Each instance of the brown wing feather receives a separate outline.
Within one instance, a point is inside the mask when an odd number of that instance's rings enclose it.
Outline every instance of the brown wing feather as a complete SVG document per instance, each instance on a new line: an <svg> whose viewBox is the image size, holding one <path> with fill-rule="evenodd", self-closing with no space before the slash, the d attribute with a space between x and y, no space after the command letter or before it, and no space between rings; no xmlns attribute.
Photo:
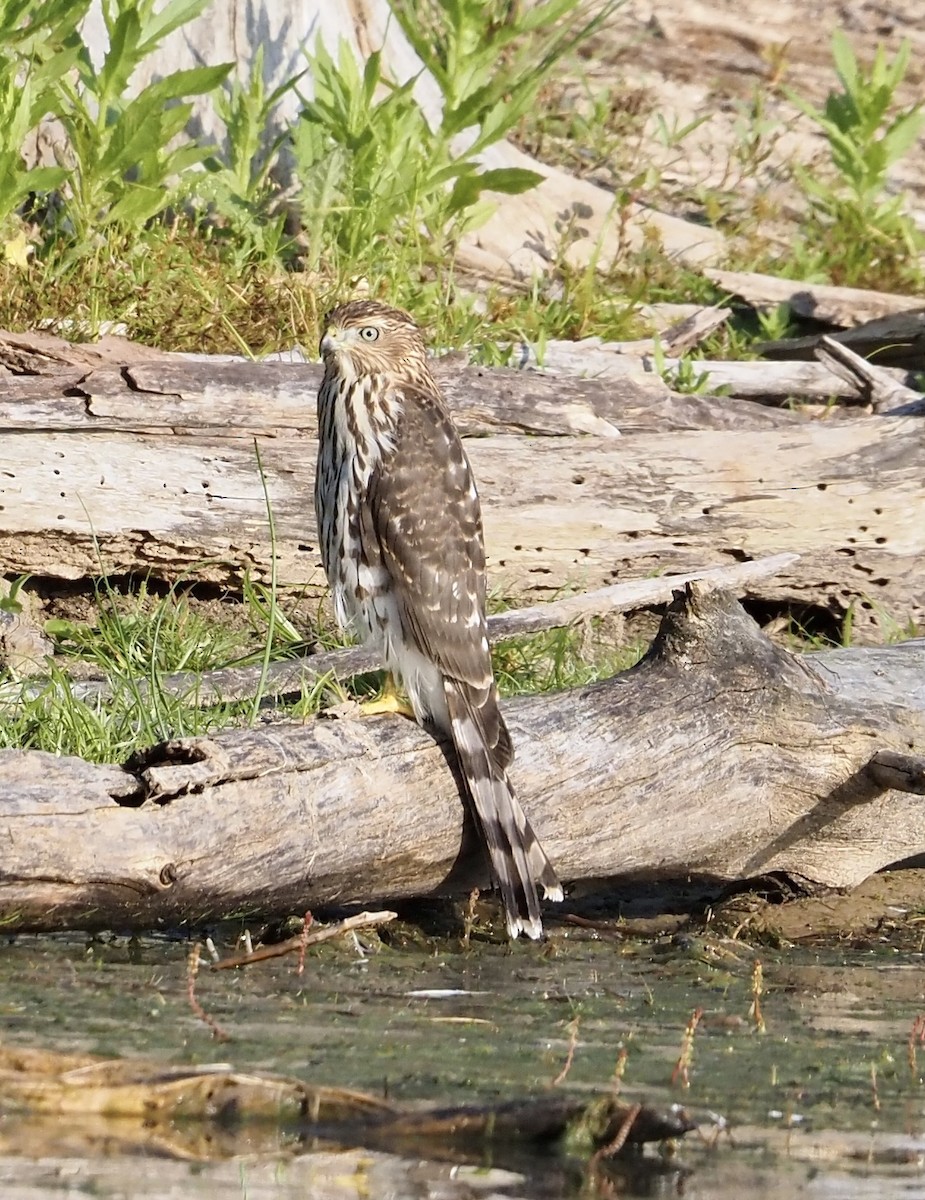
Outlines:
<svg viewBox="0 0 925 1200"><path fill-rule="evenodd" d="M404 636L437 667L443 676L451 733L503 900L511 937L522 931L535 938L542 934L537 884L541 884L550 898L562 899L557 877L511 788L505 772L513 757L512 743L500 709L492 669L485 614L485 560L480 507L470 467L456 430L436 394L406 385L396 391L404 410L394 442L370 480L367 536L376 540L400 604Z"/></svg>
<svg viewBox="0 0 925 1200"><path fill-rule="evenodd" d="M393 448L385 454L369 485L369 510L375 536L400 599L413 643L449 677L483 687L491 678L490 656L481 639L488 639L485 618L485 561L480 506L472 484L472 473L456 430L437 397L417 388L403 386L397 390L404 409Z"/></svg>
<svg viewBox="0 0 925 1200"><path fill-rule="evenodd" d="M497 701L487 637L484 545L480 505L470 466L458 434L438 395L414 386L404 385L394 390L404 409L393 449L385 455L370 484L369 497L374 534L400 600L405 636L448 677L475 690L473 701L482 708L484 737L499 767L506 768L513 759L513 747Z"/></svg>

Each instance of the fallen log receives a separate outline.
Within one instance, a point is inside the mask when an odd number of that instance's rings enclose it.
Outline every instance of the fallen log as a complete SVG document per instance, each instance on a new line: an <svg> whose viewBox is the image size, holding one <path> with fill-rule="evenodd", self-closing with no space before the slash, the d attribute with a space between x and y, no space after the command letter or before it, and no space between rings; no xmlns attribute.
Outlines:
<svg viewBox="0 0 925 1200"><path fill-rule="evenodd" d="M702 273L722 290L739 296L756 309L785 304L797 316L840 327L852 327L868 321L922 308L921 297L858 288L827 285L751 272L737 272L706 268Z"/></svg>
<svg viewBox="0 0 925 1200"><path fill-rule="evenodd" d="M741 561L791 549L801 555L800 566L763 585L755 597L776 607L820 608L839 621L851 610L856 636L881 636L883 624L925 620L925 586L919 566L925 550L925 449L916 417L813 422L778 413L748 427L646 431L615 438L627 426L606 407L580 410L601 435L568 435L570 400L562 400L557 437L526 437L503 433L471 440L468 447L483 498L491 586L508 594L543 599L567 586L586 591L621 579L697 570L706 561ZM327 591L316 548L311 498L316 450L311 431L314 397L303 390L273 393L279 374L263 366L265 389L246 412L239 390L222 393L222 365L197 363L200 392L178 393L159 367L130 369L131 386L119 372L94 372L67 399L77 423L55 427L47 412L35 421L27 415L34 400L21 405L19 420L5 430L0 458L0 562L3 573L60 579L143 573L172 584L193 572L197 580L238 588L246 574L267 579L272 556L266 514L267 497L275 513L277 577L315 597ZM543 395L552 414L557 393L575 396L566 381L504 372L499 385L516 390L524 427L537 432ZM476 371L452 384L489 410L489 393L475 394ZM499 374L485 372L486 387L498 401ZM259 433L262 475L252 441ZM288 428L277 414L289 405ZM572 387L591 388L591 381L572 381Z"/></svg>
<svg viewBox="0 0 925 1200"><path fill-rule="evenodd" d="M226 1063L185 1067L172 1063L0 1046L0 1155L29 1154L15 1134L37 1132L35 1122L23 1122L24 1115L55 1118L67 1126L69 1154L91 1157L102 1141L124 1154L147 1154L203 1161L240 1156L242 1141L250 1153L281 1154L280 1135L322 1138L329 1144L380 1146L416 1157L482 1162L490 1149L494 1160L515 1148L544 1153L549 1164L555 1156L610 1157L618 1132L633 1146L680 1137L697 1127L678 1106L659 1109L606 1094L574 1096L556 1092L480 1105L408 1105L353 1089L314 1085L297 1078L253 1070L239 1071ZM46 1157L50 1144L45 1142L36 1157Z"/></svg>
<svg viewBox="0 0 925 1200"><path fill-rule="evenodd" d="M64 369L47 374L0 376L0 420L5 431L24 434L129 432L181 436L209 435L223 440L315 432L315 399L322 373L321 367L312 363L253 362L194 360L165 356L165 361L93 369ZM588 379L573 375L552 377L533 370L469 367L455 353L433 360L433 369L457 425L465 437L517 432L553 438L585 433L611 437L643 429L779 428L799 422L798 414L770 412L754 404L672 392L657 374L646 374L638 358L632 358L634 373L604 380L594 378L596 361L590 351L587 356Z"/></svg>
<svg viewBox="0 0 925 1200"><path fill-rule="evenodd" d="M693 583L674 603L649 654L635 669L591 687L511 701L506 706L518 754L512 773L514 783L562 879L661 880L694 877L729 881L782 872L807 886L850 887L884 866L925 852L925 811L919 798L925 754L925 701L907 682L925 674L925 639L848 656L853 666L845 672L843 652L798 658L770 643L732 599ZM141 929L238 913L283 914L325 904L460 894L487 883L486 868L465 821L447 748L411 722L396 718L281 724L165 743L144 751L125 767L97 765L38 752L0 752L0 921L4 930ZM864 698L864 670L877 688L871 700Z"/></svg>

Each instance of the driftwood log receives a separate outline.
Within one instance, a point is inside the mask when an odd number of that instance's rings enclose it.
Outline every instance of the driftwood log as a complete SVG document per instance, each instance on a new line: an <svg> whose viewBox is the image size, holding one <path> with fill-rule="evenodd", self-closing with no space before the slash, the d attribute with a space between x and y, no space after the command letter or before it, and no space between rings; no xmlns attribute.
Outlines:
<svg viewBox="0 0 925 1200"><path fill-rule="evenodd" d="M838 620L852 610L856 637L893 619L900 628L925 618L925 582L920 566L925 549L925 450L919 418L872 417L823 422L730 399L673 395L660 380L564 379L523 372L468 368L452 363L438 368L462 432L474 436L468 445L484 501L492 587L508 593L540 599L567 586L586 589L662 571L681 574L711 562L736 562L792 549L802 557L798 566L763 584L754 597L776 608L822 608ZM247 570L266 578L272 560L265 507L269 497L276 521L278 570L282 582L321 594L324 590L312 518L314 396L318 367L167 361L48 377L6 377L0 408L5 431L0 456L0 563L3 573L62 579L141 572L172 583L194 570L197 578L235 587ZM256 435L264 474L257 469Z"/></svg>
<svg viewBox="0 0 925 1200"><path fill-rule="evenodd" d="M865 322L923 308L921 297L850 287L834 286L750 272L737 272L706 268L702 273L724 291L740 296L756 309L786 304L795 316L838 327L853 327Z"/></svg>
<svg viewBox="0 0 925 1200"><path fill-rule="evenodd" d="M782 872L810 886L850 887L884 866L925 851L925 642L797 658L771 644L730 596L692 583L671 607L651 651L636 668L607 682L572 691L511 701L506 707L518 752L512 778L562 879L667 880L692 876L728 881ZM155 745L125 767L96 765L37 752L0 752L0 924L5 931L111 927L136 929L238 913L280 914L329 903L463 892L487 882L485 864L472 843L446 747L408 720L382 718L276 725Z"/></svg>

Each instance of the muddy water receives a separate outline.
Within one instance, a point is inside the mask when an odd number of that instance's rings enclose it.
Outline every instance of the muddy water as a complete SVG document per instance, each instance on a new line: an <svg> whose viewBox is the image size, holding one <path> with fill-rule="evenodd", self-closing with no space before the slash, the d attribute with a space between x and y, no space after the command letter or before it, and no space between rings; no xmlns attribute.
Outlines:
<svg viewBox="0 0 925 1200"><path fill-rule="evenodd" d="M0 1117L0 1195L5 1200L91 1194L108 1197L551 1196L585 1193L723 1199L750 1197L908 1197L925 1196L925 1046L910 1060L910 1030L925 1005L925 965L921 951L875 936L822 946L750 947L708 928L649 939L558 928L546 947L438 941L393 933L390 946L369 935L318 949L299 977L292 957L233 972L199 972L196 999L231 1039L219 1045L188 1003L186 943L164 939L19 938L0 947L0 1019L6 1044L153 1058L173 1065L225 1061L410 1101L474 1102L540 1092L562 1071L574 1041L573 1063L558 1087L580 1095L618 1085L625 1097L663 1107L681 1103L701 1124L669 1153L652 1149L590 1185L578 1163L496 1147L488 1160L465 1163L434 1145L405 1147L403 1156L388 1154L388 1147L313 1145L267 1130L158 1130L140 1143L118 1126L79 1119ZM678 1063L693 1011L703 1010L693 1037L686 1085ZM761 962L763 1034L754 1015L756 959ZM234 932L220 930L219 951L231 952Z"/></svg>

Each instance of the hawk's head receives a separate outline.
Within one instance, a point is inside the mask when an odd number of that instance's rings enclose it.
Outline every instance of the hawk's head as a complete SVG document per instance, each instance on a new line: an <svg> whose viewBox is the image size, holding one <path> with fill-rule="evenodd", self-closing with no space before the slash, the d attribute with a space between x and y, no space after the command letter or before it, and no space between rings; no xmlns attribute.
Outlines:
<svg viewBox="0 0 925 1200"><path fill-rule="evenodd" d="M414 375L426 361L426 350L422 336L412 317L403 310L368 300L354 300L338 306L326 315L323 326L324 331L320 343L320 352L328 369L333 368L340 373L360 376L369 374Z"/></svg>

